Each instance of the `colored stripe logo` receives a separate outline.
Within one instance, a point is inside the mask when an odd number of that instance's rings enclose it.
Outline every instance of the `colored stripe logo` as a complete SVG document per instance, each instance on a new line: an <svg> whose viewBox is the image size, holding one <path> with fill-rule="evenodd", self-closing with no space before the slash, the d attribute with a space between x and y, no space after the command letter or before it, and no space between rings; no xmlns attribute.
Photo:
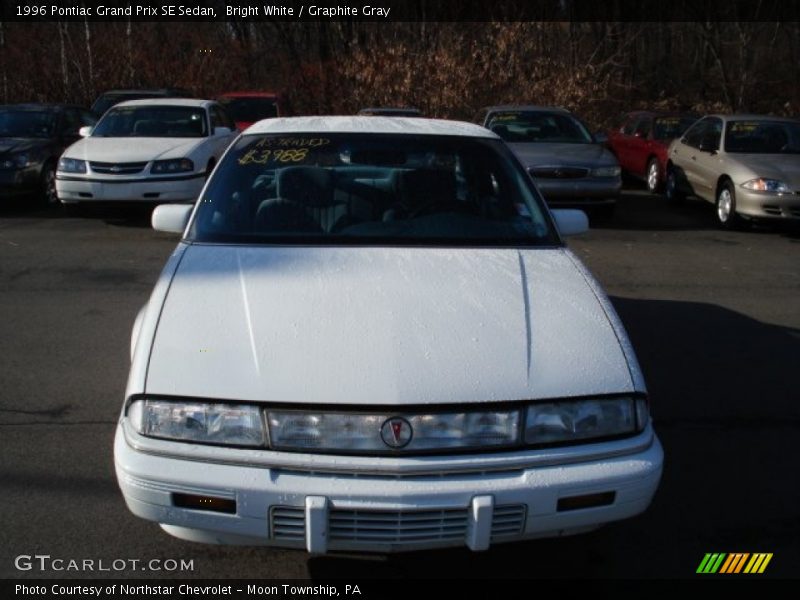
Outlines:
<svg viewBox="0 0 800 600"><path fill-rule="evenodd" d="M773 553L706 553L696 571L699 574L763 574L767 566L773 557Z"/></svg>

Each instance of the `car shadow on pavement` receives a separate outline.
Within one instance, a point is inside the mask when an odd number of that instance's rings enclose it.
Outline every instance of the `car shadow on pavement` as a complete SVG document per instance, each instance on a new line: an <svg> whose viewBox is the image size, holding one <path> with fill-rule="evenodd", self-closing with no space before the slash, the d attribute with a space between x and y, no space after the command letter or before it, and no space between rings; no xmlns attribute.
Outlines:
<svg viewBox="0 0 800 600"><path fill-rule="evenodd" d="M661 231L722 231L716 220L714 206L702 199L691 197L679 204L670 203L663 194L651 194L645 191L633 189L625 189L619 199L614 215L609 217L590 215L590 228L604 230ZM754 234L778 234L800 239L800 224L784 222L773 223L757 222L748 224L740 231L732 232L739 235Z"/></svg>
<svg viewBox="0 0 800 600"><path fill-rule="evenodd" d="M612 298L636 349L650 392L655 428L665 450L665 471L651 508L636 518L610 525L587 534L498 545L483 554L461 549L400 554L370 560L332 556L309 558L308 566L311 577L442 578L547 578L552 577L635 578L692 577L706 552L774 552L767 574L774 576L796 576L800 557L800 520L796 519L800 498L800 481L796 476L800 427L800 396L795 375L800 361L800 330L763 323L728 309L703 303Z"/></svg>
<svg viewBox="0 0 800 600"><path fill-rule="evenodd" d="M130 203L105 204L82 206L76 209L62 205L44 205L40 203L18 201L4 204L0 209L0 219L40 219L101 220L110 225L124 227L149 228L153 206Z"/></svg>

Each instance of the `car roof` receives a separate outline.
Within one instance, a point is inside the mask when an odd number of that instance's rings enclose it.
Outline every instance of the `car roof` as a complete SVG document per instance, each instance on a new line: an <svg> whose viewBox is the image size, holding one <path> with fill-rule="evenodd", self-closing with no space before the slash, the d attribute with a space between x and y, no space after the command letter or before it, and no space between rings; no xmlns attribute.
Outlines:
<svg viewBox="0 0 800 600"><path fill-rule="evenodd" d="M743 113L741 114L712 114L704 115L704 117L714 117L726 120L765 120L785 122L796 123L800 122L797 118L779 117L780 116Z"/></svg>
<svg viewBox="0 0 800 600"><path fill-rule="evenodd" d="M490 111L528 111L551 112L565 114L571 114L569 110L561 107L532 105L499 105L493 106L484 107L483 110Z"/></svg>
<svg viewBox="0 0 800 600"><path fill-rule="evenodd" d="M358 114L363 115L368 114L374 112L382 112L386 114L403 113L409 112L418 114L422 114L421 113L420 109L412 107L369 107L360 109Z"/></svg>
<svg viewBox="0 0 800 600"><path fill-rule="evenodd" d="M497 135L481 126L466 122L436 119L405 117L359 116L309 116L266 119L258 122L245 131L243 135L282 133L373 133L423 135L443 135L500 139Z"/></svg>
<svg viewBox="0 0 800 600"><path fill-rule="evenodd" d="M115 105L113 108L129 106L145 106L149 105L168 106L207 107L215 102L204 99L180 98L149 98L145 99L128 100Z"/></svg>

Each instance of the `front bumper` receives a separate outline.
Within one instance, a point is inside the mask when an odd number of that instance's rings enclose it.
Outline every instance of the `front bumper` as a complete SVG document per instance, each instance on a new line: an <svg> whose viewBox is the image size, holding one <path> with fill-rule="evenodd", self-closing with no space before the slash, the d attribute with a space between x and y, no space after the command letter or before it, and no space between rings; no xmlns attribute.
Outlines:
<svg viewBox="0 0 800 600"><path fill-rule="evenodd" d="M760 192L747 190L741 187L736 188L736 209L738 213L752 218L776 220L800 220L800 192L793 194L779 194Z"/></svg>
<svg viewBox="0 0 800 600"><path fill-rule="evenodd" d="M590 177L575 179L548 179L534 178L538 188L545 198L549 205L567 204L572 205L580 204L593 205L607 204L615 202L620 193L622 180L618 177Z"/></svg>
<svg viewBox="0 0 800 600"><path fill-rule="evenodd" d="M193 174L189 176L171 179L141 178L129 181L117 179L91 179L58 173L56 183L57 194L60 201L65 204L72 204L81 202L106 201L171 202L195 202L204 186L204 174Z"/></svg>
<svg viewBox="0 0 800 600"><path fill-rule="evenodd" d="M122 419L115 438L115 464L118 481L129 509L137 516L160 523L166 531L183 539L208 543L261 545L302 548L314 553L333 551L391 552L465 545L474 550L484 550L494 543L577 533L641 513L649 505L661 478L663 450L651 427L633 438L573 447L471 456L386 458L328 457L254 450L223 449L146 439L134 432ZM190 494L236 501L234 515L175 506L175 494ZM558 500L603 493L611 501L590 508L564 509ZM165 456L171 447L184 456Z"/></svg>
<svg viewBox="0 0 800 600"><path fill-rule="evenodd" d="M14 198L28 196L36 194L40 192L39 173L37 169L33 168L24 168L26 169L0 170L0 198Z"/></svg>

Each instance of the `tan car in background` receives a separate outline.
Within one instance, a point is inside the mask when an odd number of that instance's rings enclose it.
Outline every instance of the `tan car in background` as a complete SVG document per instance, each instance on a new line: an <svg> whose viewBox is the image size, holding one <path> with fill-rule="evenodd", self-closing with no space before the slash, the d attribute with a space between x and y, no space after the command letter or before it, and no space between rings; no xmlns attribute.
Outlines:
<svg viewBox="0 0 800 600"><path fill-rule="evenodd" d="M735 228L752 219L800 221L800 120L754 115L708 115L689 128L681 139L673 141L668 151L666 194L671 201L681 201L688 195L693 195L715 204L718 223L724 228Z"/></svg>

